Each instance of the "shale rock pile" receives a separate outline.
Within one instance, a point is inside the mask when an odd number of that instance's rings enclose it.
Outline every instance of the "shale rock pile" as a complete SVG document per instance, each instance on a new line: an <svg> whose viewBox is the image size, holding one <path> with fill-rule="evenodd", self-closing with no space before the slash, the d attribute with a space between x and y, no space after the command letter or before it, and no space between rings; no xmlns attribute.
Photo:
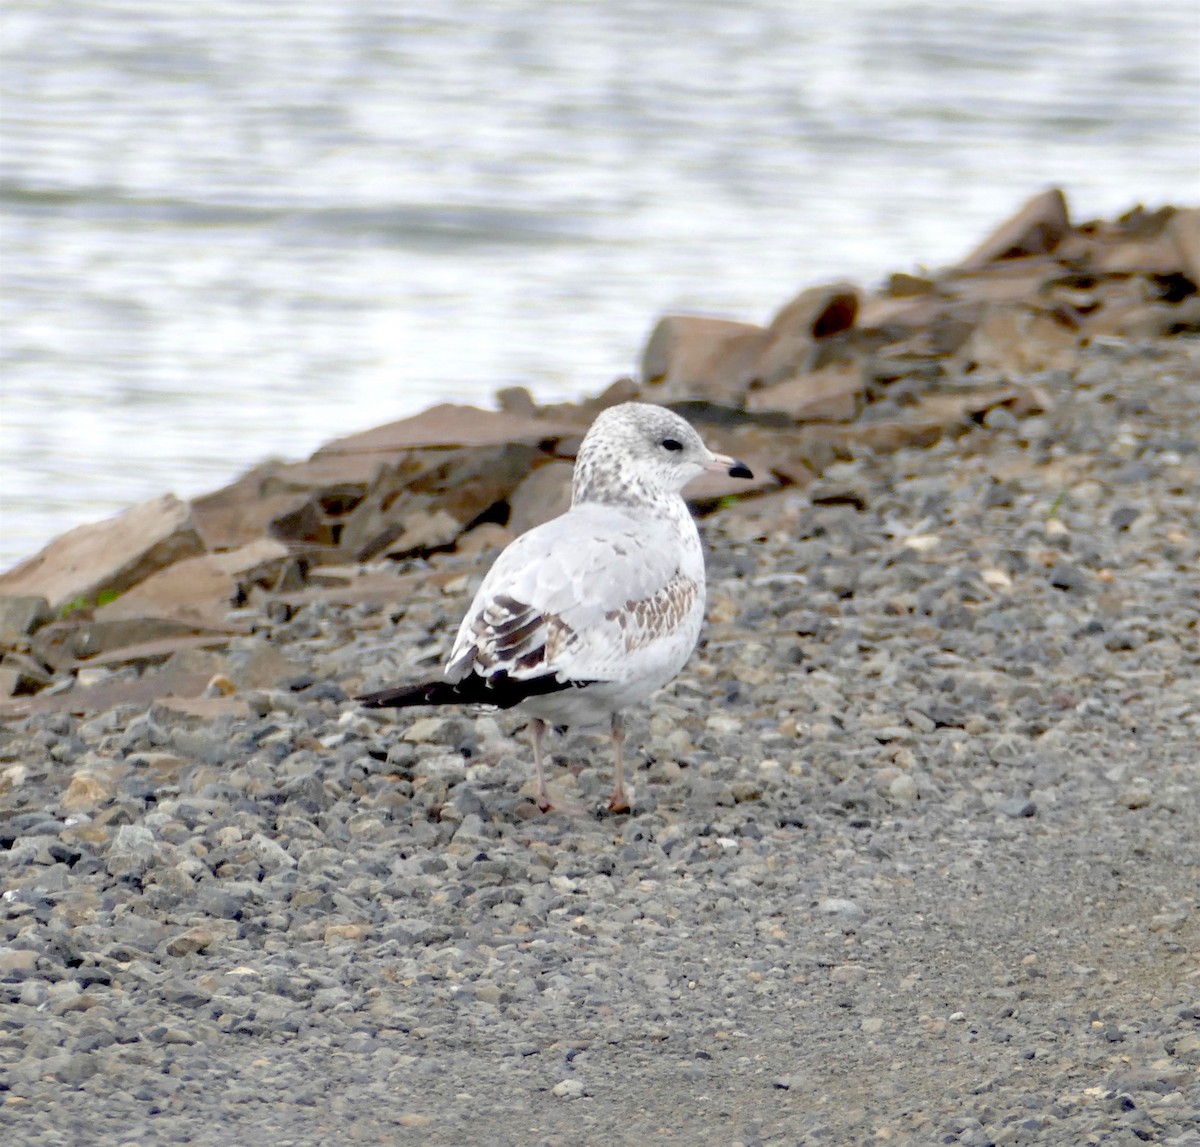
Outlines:
<svg viewBox="0 0 1200 1147"><path fill-rule="evenodd" d="M638 398L670 405L694 420L718 449L749 460L758 478L753 486L713 477L690 489L697 512L811 483L839 458L932 443L977 422L1001 424L1045 409L1044 371L1072 372L1082 349L1098 338L1167 337L1200 329L1200 209L1134 210L1114 221L1072 225L1060 191L1039 194L957 266L933 275L896 274L874 295L847 283L814 288L789 301L766 326L698 316L666 316L657 323L644 350L641 381L619 379L595 400L539 408L522 388L499 393L500 412L450 406L326 444L305 462L264 464L222 490L184 504L170 495L138 506L113 520L73 530L0 578L0 697L41 696L42 703L84 711L105 695L77 688L102 683L119 668L153 666L187 650L219 648L255 630L264 611L276 619L312 601L391 601L404 592L404 561L491 550L565 507L573 452L595 412L615 402ZM209 687L191 678L169 682L172 691ZM149 699L159 687L143 683L128 695ZM16 699L3 711L22 714L37 707ZM819 497L853 496L827 489Z"/></svg>

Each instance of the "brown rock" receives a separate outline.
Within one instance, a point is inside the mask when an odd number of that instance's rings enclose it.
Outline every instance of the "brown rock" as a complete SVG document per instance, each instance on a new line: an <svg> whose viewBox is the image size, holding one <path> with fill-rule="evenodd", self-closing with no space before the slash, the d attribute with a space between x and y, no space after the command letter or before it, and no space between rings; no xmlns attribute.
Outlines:
<svg viewBox="0 0 1200 1147"><path fill-rule="evenodd" d="M35 630L37 626L48 620L52 616L47 599L37 595L0 595L0 647L12 647Z"/></svg>
<svg viewBox="0 0 1200 1147"><path fill-rule="evenodd" d="M960 266L967 269L982 267L995 261L1049 253L1053 251L1070 230L1070 222L1065 198L1060 189L1050 189L1031 198L1018 213L1000 226L963 260Z"/></svg>
<svg viewBox="0 0 1200 1147"><path fill-rule="evenodd" d="M864 332L885 331L895 328L910 330L921 327L932 321L947 308L947 299L938 293L909 297L896 297L880 296L863 300L858 315L858 329Z"/></svg>
<svg viewBox="0 0 1200 1147"><path fill-rule="evenodd" d="M178 756L170 752L139 750L136 755L138 769L145 769L155 774L160 779L169 782L193 764L189 758Z"/></svg>
<svg viewBox="0 0 1200 1147"><path fill-rule="evenodd" d="M1078 358L1079 335L1049 314L1020 306L995 305L988 308L980 322L957 356L964 369L989 368L1006 377L1014 377L1049 368L1072 369Z"/></svg>
<svg viewBox="0 0 1200 1147"><path fill-rule="evenodd" d="M601 411L620 403L644 400L638 383L630 377L621 377L615 380L598 395L578 402L546 405L540 409L542 417L576 427L571 433L561 435L554 447L554 453L573 456L584 431ZM543 448L549 448L550 443L543 443Z"/></svg>
<svg viewBox="0 0 1200 1147"><path fill-rule="evenodd" d="M274 573L289 556L290 551L275 539L261 538L251 543L232 551L213 554L211 560L214 567L239 579L250 579L263 584L270 582Z"/></svg>
<svg viewBox="0 0 1200 1147"><path fill-rule="evenodd" d="M193 514L197 529L209 551L232 549L251 543L267 534L270 522L306 504L308 493L269 487L270 480L283 467L278 463L270 463L256 468L222 489L193 500Z"/></svg>
<svg viewBox="0 0 1200 1147"><path fill-rule="evenodd" d="M340 544L353 548L358 540L354 531L361 531L364 538L371 537L370 515L410 486L419 477L443 461L448 452L441 450L401 451L390 462L374 458L372 481L352 497L336 496L339 492L345 494L344 488L333 487L334 497L326 497L326 490L316 490L304 501L270 523L270 534L292 546L301 546L309 553L314 546L325 547L328 551L322 565L339 557L335 548ZM359 460L349 455L331 455L329 461L353 463ZM348 535L345 528L357 515L357 521Z"/></svg>
<svg viewBox="0 0 1200 1147"><path fill-rule="evenodd" d="M274 583L280 570L289 557L288 547L276 539L260 538L234 551L206 555L180 561L150 577L114 601L97 609L93 617L97 623L142 618L164 618L179 621L201 629L245 629L245 622L231 621L229 614L242 589L253 584Z"/></svg>
<svg viewBox="0 0 1200 1147"><path fill-rule="evenodd" d="M561 514L570 506L573 464L557 461L540 466L527 476L513 492L509 500L510 510L508 529L511 534L518 536L530 529Z"/></svg>
<svg viewBox="0 0 1200 1147"><path fill-rule="evenodd" d="M204 950L217 943L223 936L215 927L199 925L185 930L167 942L166 950L169 955L179 957L193 954Z"/></svg>
<svg viewBox="0 0 1200 1147"><path fill-rule="evenodd" d="M441 404L419 415L333 441L321 447L313 457L314 461L333 455L360 455L397 453L412 449L500 445L517 442L536 444L576 430L578 426L464 405Z"/></svg>
<svg viewBox="0 0 1200 1147"><path fill-rule="evenodd" d="M1166 232L1175 246L1184 272L1191 282L1200 288L1200 208L1184 208L1176 211L1167 224Z"/></svg>
<svg viewBox="0 0 1200 1147"><path fill-rule="evenodd" d="M93 615L98 625L132 620L169 619L185 623L190 628L219 628L224 626L233 603L236 584L232 577L217 568L209 555L180 562L151 577L116 600L97 609Z"/></svg>
<svg viewBox="0 0 1200 1147"><path fill-rule="evenodd" d="M1104 308L1090 317L1084 326L1088 337L1110 336L1138 339L1151 339L1200 329L1200 295L1192 295L1175 304L1158 302L1152 303L1138 301L1131 298Z"/></svg>
<svg viewBox="0 0 1200 1147"><path fill-rule="evenodd" d="M174 694L166 694L157 699L157 703L170 710L207 721L213 721L220 717L229 716L244 718L251 716L248 702L243 698L235 696L223 697L181 697ZM146 759L149 754L138 754Z"/></svg>
<svg viewBox="0 0 1200 1147"><path fill-rule="evenodd" d="M41 712L63 712L78 715L107 711L120 705L131 705L144 708L163 697L183 695L199 696L207 684L208 675L159 671L135 681L103 683L86 689L76 689L68 693L0 701L0 719L18 718Z"/></svg>
<svg viewBox="0 0 1200 1147"><path fill-rule="evenodd" d="M116 783L112 776L85 767L76 770L62 799L63 808L74 812L94 810L112 798L116 791Z"/></svg>
<svg viewBox="0 0 1200 1147"><path fill-rule="evenodd" d="M942 437L944 426L940 419L924 417L911 417L901 421L892 420L853 424L839 428L841 432L837 441L838 453L848 453L851 445L865 446L878 453L890 453L906 447L927 448L937 443Z"/></svg>
<svg viewBox="0 0 1200 1147"><path fill-rule="evenodd" d="M16 949L5 947L0 953L0 976L7 978L18 978L22 979L33 974L37 965L38 953L30 949Z"/></svg>
<svg viewBox="0 0 1200 1147"><path fill-rule="evenodd" d="M254 639L251 644L230 651L226 656L225 674L239 690L262 689L273 689L288 681L295 679L303 674L303 667L287 657L276 648L262 640Z"/></svg>
<svg viewBox="0 0 1200 1147"><path fill-rule="evenodd" d="M507 518L506 507L502 507L542 453L530 444L514 442L497 446L437 452L436 463L413 477L408 463L396 471L384 473L342 525L339 547L346 558L362 561L382 552L397 555L440 548L452 544L467 527L493 510Z"/></svg>
<svg viewBox="0 0 1200 1147"><path fill-rule="evenodd" d="M373 928L370 924L350 923L332 923L325 926L323 936L324 943L328 946L346 942L360 942L369 938L373 933Z"/></svg>
<svg viewBox="0 0 1200 1147"><path fill-rule="evenodd" d="M848 283L838 283L806 289L786 304L771 321L769 329L773 336L798 335L810 340L818 340L847 331L854 326L859 307L859 292L855 285Z"/></svg>
<svg viewBox="0 0 1200 1147"><path fill-rule="evenodd" d="M943 428L949 429L977 424L987 412L998 407L1005 407L1019 417L1049 409L1050 402L1039 388L1027 386L1002 386L969 391L961 394L937 394L924 396L915 408L918 419L925 418L938 422Z"/></svg>
<svg viewBox="0 0 1200 1147"><path fill-rule="evenodd" d="M41 552L0 577L0 595L30 594L45 597L54 611L77 601L92 603L109 594L120 594L151 574L179 560L203 552L203 544L193 522L189 506L170 494L135 506L111 519L70 530L50 543Z"/></svg>
<svg viewBox="0 0 1200 1147"><path fill-rule="evenodd" d="M789 422L780 426L770 425L744 424L732 430L715 433L706 430L706 439L712 439L712 445L721 452L747 461L754 473L756 483L772 476L782 482L805 486L837 457L832 443L837 436L828 424L808 424L796 425ZM732 478L745 488L746 483Z"/></svg>
<svg viewBox="0 0 1200 1147"><path fill-rule="evenodd" d="M934 280L925 276L918 276L903 272L898 272L890 275L886 287L886 294L894 298L901 298L925 295L936 291L936 284Z"/></svg>
<svg viewBox="0 0 1200 1147"><path fill-rule="evenodd" d="M1060 261L1051 256L1029 256L991 264L969 271L959 267L948 271L939 281L940 290L957 301L987 304L1026 304L1035 300L1045 284L1062 276L1063 268Z"/></svg>
<svg viewBox="0 0 1200 1147"><path fill-rule="evenodd" d="M128 637L139 632L141 627L153 624L168 627L176 623L154 619L132 619L128 622L114 622L111 628L91 627L88 631L89 636L98 630L104 635L98 642L106 638L112 641L112 645L105 645L94 653L86 653L73 668L77 668L84 664L88 666L149 665L164 662L180 651L193 649L218 648L228 644L231 635L227 633L197 633L189 626L185 632L139 641L126 641Z"/></svg>
<svg viewBox="0 0 1200 1147"><path fill-rule="evenodd" d="M535 417L538 409L528 388L521 386L514 386L501 389L496 394L496 400L502 412L527 419Z"/></svg>
<svg viewBox="0 0 1200 1147"><path fill-rule="evenodd" d="M459 537L456 548L456 553L464 556L480 554L505 548L516 536L511 530L496 523L484 522Z"/></svg>
<svg viewBox="0 0 1200 1147"><path fill-rule="evenodd" d="M30 656L15 652L8 652L0 662L0 697L11 697L35 693L46 687L52 679L45 666Z"/></svg>
<svg viewBox="0 0 1200 1147"><path fill-rule="evenodd" d="M230 630L210 632L191 622L174 619L137 616L98 621L85 616L46 625L34 635L30 645L34 655L56 671L75 669L84 661L94 664L114 664L137 660L156 660L166 656L177 647L185 647L190 643L225 644L231 634Z"/></svg>
<svg viewBox="0 0 1200 1147"><path fill-rule="evenodd" d="M1183 269L1182 253L1170 234L1165 232L1151 239L1123 241L1106 247L1097 252L1094 262L1096 269L1109 274L1150 274L1167 276L1180 273Z"/></svg>
<svg viewBox="0 0 1200 1147"><path fill-rule="evenodd" d="M704 399L732 406L739 405L752 380L757 377L759 355L771 336L760 326L716 318L674 315L661 318L651 334L642 356L642 381L660 388L654 400Z"/></svg>
<svg viewBox="0 0 1200 1147"><path fill-rule="evenodd" d="M816 358L815 348L818 343L849 331L854 326L859 308L859 293L852 284L840 283L810 288L802 292L783 307L772 320L768 328L768 339L759 356L755 373L756 379L768 385L808 372L822 365Z"/></svg>
<svg viewBox="0 0 1200 1147"><path fill-rule="evenodd" d="M338 544L341 525L324 512L320 497L310 497L298 504L290 503L287 512L271 519L268 527L271 535L292 545L302 545L306 548L321 547L331 550Z"/></svg>
<svg viewBox="0 0 1200 1147"><path fill-rule="evenodd" d="M65 826L60 836L67 843L82 843L97 847L106 846L112 838L113 830L107 826L98 824L90 820L82 820L76 824Z"/></svg>
<svg viewBox="0 0 1200 1147"><path fill-rule="evenodd" d="M440 574L398 575L390 569L369 570L349 582L324 586L309 586L302 590L278 595L277 600L294 607L320 602L343 605L368 604L385 605L402 601L417 588L433 582L438 585Z"/></svg>
<svg viewBox="0 0 1200 1147"><path fill-rule="evenodd" d="M318 453L308 460L274 467L263 476L259 485L259 497L270 498L280 495L326 491L331 499L360 498L376 474L381 459L373 454L336 453L324 455Z"/></svg>
<svg viewBox="0 0 1200 1147"><path fill-rule="evenodd" d="M989 409L1006 405L1014 414L1023 415L1046 409L1049 403L1037 388L1005 386L974 390L960 394L936 394L923 396L906 414L904 420L879 420L825 428L824 436L838 454L848 453L854 446L866 446L880 453L888 453L906 447L930 447L945 434L957 432L977 424Z"/></svg>
<svg viewBox="0 0 1200 1147"><path fill-rule="evenodd" d="M820 370L794 377L749 393L745 406L752 411L779 411L787 414L796 421L850 421L855 417L864 385L861 366L855 362L832 364Z"/></svg>
<svg viewBox="0 0 1200 1147"><path fill-rule="evenodd" d="M916 363L923 363L930 359L942 358L954 354L970 337L982 308L975 304L947 307L930 316L929 321L905 338L887 343L878 349L876 360L888 363L888 367L882 372L885 377L904 375L903 367L897 365L904 360L912 360Z"/></svg>

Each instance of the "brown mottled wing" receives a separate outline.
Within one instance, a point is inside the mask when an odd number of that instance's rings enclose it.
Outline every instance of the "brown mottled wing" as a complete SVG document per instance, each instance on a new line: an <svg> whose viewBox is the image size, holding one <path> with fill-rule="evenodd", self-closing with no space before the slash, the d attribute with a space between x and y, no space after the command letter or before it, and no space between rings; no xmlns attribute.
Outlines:
<svg viewBox="0 0 1200 1147"><path fill-rule="evenodd" d="M692 579L678 572L665 586L649 596L638 600L629 599L621 607L606 612L606 621L616 625L620 632L624 651L629 655L663 638L663 634L675 632L687 623L697 603L701 587Z"/></svg>

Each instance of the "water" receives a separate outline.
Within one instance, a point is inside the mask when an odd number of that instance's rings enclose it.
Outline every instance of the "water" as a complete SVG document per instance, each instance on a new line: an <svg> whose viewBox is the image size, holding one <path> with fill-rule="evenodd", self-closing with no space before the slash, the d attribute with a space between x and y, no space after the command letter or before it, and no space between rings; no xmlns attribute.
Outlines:
<svg viewBox="0 0 1200 1147"><path fill-rule="evenodd" d="M834 8L788 0L709 2L482 0L234 2L8 0L0 21L0 229L3 512L0 569L67 528L169 490L186 497L217 487L266 456L303 457L326 438L407 415L441 399L487 403L497 387L524 383L543 401L583 395L632 370L655 317L679 309L763 321L798 288L837 276L875 284L889 271L952 262L1031 194L1050 184L1066 188L1076 217L1111 216L1134 203L1200 202L1200 11L1192 0L974 4L844 0Z"/></svg>

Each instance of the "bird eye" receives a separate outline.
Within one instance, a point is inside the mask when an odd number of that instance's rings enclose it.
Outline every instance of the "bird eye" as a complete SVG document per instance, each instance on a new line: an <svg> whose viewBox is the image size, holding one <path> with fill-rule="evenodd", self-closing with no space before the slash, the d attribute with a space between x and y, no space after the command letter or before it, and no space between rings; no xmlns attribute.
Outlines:
<svg viewBox="0 0 1200 1147"><path fill-rule="evenodd" d="M663 448L671 452L679 452L684 449L683 444L672 438L666 438L661 443Z"/></svg>

